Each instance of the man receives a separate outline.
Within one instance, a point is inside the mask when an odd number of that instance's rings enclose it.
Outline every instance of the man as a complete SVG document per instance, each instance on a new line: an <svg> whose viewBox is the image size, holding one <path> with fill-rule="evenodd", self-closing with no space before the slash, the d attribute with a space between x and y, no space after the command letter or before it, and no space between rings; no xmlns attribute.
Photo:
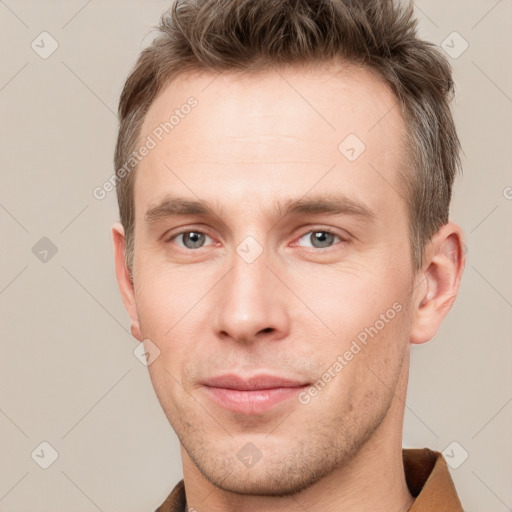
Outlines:
<svg viewBox="0 0 512 512"><path fill-rule="evenodd" d="M402 430L411 345L432 339L456 298L464 265L463 233L448 217L452 185L459 163L459 143L448 104L454 87L448 63L433 46L417 38L412 10L385 0L187 0L178 3L162 18L159 37L141 55L124 88L120 102L120 127L115 159L121 222L113 227L117 276L134 337L144 344L150 376L159 401L180 442L184 477L157 511L389 511L462 511L442 454L428 449L402 450Z"/></svg>

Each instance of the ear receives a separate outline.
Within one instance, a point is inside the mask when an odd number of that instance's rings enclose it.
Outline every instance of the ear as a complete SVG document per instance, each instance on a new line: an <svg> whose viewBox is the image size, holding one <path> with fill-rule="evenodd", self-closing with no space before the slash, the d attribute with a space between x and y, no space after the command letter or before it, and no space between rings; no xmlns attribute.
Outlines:
<svg viewBox="0 0 512 512"><path fill-rule="evenodd" d="M443 320L452 306L456 298L465 264L465 254L462 229L457 225L450 222L441 227L437 233L433 236L426 248L422 270L417 273L417 280L415 286L415 295L413 303L414 315L410 338L411 343L417 344L427 342L435 336Z"/></svg>
<svg viewBox="0 0 512 512"><path fill-rule="evenodd" d="M134 287L125 260L125 234L123 226L119 223L115 223L112 228L113 241L114 245L115 262L116 274L124 305L131 319L131 333L138 341L142 341L143 339L139 323L134 291Z"/></svg>

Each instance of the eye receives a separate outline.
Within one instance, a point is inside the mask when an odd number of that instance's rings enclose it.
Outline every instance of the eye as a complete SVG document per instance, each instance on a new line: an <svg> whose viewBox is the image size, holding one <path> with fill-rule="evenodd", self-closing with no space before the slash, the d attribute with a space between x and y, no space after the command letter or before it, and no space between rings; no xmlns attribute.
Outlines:
<svg viewBox="0 0 512 512"><path fill-rule="evenodd" d="M181 240L181 244L177 242L177 245L182 247L186 249L197 249L203 247L204 243L207 238L211 240L209 236L202 232L198 231L185 231L175 235L169 239L169 242L176 240Z"/></svg>
<svg viewBox="0 0 512 512"><path fill-rule="evenodd" d="M299 241L292 245L301 245L300 241L304 239L312 245L304 245L304 246L308 247L312 247L317 249L328 248L334 245L336 238L340 241L344 241L340 236L336 234L326 230L314 230L308 232L301 236L298 240Z"/></svg>

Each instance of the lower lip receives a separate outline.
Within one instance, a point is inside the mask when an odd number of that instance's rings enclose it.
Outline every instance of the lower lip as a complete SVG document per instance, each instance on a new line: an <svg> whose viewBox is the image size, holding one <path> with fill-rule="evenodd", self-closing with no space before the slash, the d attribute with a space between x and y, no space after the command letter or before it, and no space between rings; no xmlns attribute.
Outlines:
<svg viewBox="0 0 512 512"><path fill-rule="evenodd" d="M245 414L257 414L265 412L280 403L295 397L299 392L307 387L307 385L299 387L285 387L255 390L239 390L224 388L205 386L204 388L210 396L217 404L230 411Z"/></svg>

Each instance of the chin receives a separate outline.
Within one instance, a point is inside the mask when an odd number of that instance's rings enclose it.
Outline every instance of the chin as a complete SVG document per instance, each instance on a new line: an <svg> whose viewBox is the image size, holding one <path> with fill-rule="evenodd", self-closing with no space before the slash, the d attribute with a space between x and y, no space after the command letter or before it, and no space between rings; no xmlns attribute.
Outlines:
<svg viewBox="0 0 512 512"><path fill-rule="evenodd" d="M262 474L253 474L242 472L235 472L224 479L217 481L210 481L213 485L227 492L245 496L250 495L254 496L283 497L290 496L295 494L310 486L315 481L305 480L303 476L298 480L293 480L286 476L278 474L275 475L270 472L265 472Z"/></svg>
<svg viewBox="0 0 512 512"><path fill-rule="evenodd" d="M273 460L263 457L251 467L246 467L237 457L233 459L228 458L216 457L210 452L207 459L194 460L195 465L207 480L216 487L230 493L241 495L284 497L293 495L309 487L327 475L332 469L332 465L323 457L319 458L316 464L311 461L307 463L305 458L297 460L297 457L286 458L275 452Z"/></svg>

